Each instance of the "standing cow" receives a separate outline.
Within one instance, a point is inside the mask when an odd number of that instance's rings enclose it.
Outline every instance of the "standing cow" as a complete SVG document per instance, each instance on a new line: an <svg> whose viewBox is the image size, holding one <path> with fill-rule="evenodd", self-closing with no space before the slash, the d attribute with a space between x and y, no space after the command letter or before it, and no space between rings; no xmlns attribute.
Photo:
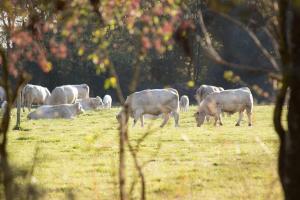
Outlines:
<svg viewBox="0 0 300 200"><path fill-rule="evenodd" d="M208 95L214 92L218 92L223 91L225 90L221 87L219 87L208 85L201 85L196 91L195 98L197 101L199 105L203 99Z"/></svg>
<svg viewBox="0 0 300 200"><path fill-rule="evenodd" d="M54 88L52 92L50 97L47 99L46 104L51 105L69 104L73 104L78 98L78 89L70 85L65 85L67 86L61 86Z"/></svg>
<svg viewBox="0 0 300 200"><path fill-rule="evenodd" d="M187 112L189 107L189 100L188 96L184 95L182 97L181 95L180 102L180 110Z"/></svg>
<svg viewBox="0 0 300 200"><path fill-rule="evenodd" d="M215 126L219 120L220 125L222 125L221 112L227 112L232 114L238 112L239 112L239 118L235 126L240 126L240 123L243 117L244 110L246 110L248 118L248 125L252 127L252 118L253 102L253 98L250 89L246 87L236 89L226 90L219 92L215 92L207 96L200 104L198 110L199 111L194 114L197 124L199 128L203 123L206 116L213 116L215 119Z"/></svg>
<svg viewBox="0 0 300 200"><path fill-rule="evenodd" d="M161 114L163 115L164 120L160 127L162 127L166 124L169 119L171 114L173 115L175 122L175 126L178 126L179 118L179 96L177 91L174 89L167 88L169 89L153 89L143 90L139 92L136 92L128 96L125 102L124 106L128 108L129 115L134 119L134 126L140 118L142 128L144 124L143 119L143 114L148 114L157 116ZM125 112L124 107L116 117L121 124L121 120L125 119Z"/></svg>
<svg viewBox="0 0 300 200"><path fill-rule="evenodd" d="M89 93L90 89L88 85L86 84L79 84L77 85L68 85L66 86L71 86L75 87L78 91L78 99L85 99L89 98Z"/></svg>
<svg viewBox="0 0 300 200"><path fill-rule="evenodd" d="M22 96L21 102L22 102L21 104L23 108L23 112L25 111L24 107L27 107L30 112L32 104L42 105L45 104L47 99L49 98L50 94L49 90L45 87L44 87L37 85L27 84L27 86L26 84L22 90L22 93L21 98Z"/></svg>

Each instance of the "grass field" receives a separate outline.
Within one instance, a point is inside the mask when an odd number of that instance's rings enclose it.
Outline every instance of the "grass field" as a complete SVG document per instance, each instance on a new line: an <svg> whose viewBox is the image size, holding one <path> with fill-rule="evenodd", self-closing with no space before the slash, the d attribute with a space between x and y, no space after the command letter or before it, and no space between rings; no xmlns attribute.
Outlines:
<svg viewBox="0 0 300 200"><path fill-rule="evenodd" d="M188 112L180 114L180 128L175 128L173 119L162 129L158 128L162 120L146 120L146 127L141 128L139 123L136 127L130 129L130 139L133 144L146 132L153 129L157 130L150 134L142 144L138 157L141 162L149 162L144 169L146 179L148 199L214 200L259 199L283 199L276 171L277 165L277 157L278 139L273 129L272 120L273 106L256 106L254 110L254 126L249 128L244 120L239 128L234 126L237 116L225 117L223 127L214 127L212 123L197 128L193 116L196 107L192 107ZM117 177L118 167L118 141L117 123L115 116L119 108L94 112L87 112L73 120L50 120L28 121L23 113L22 122L23 131L10 131L8 148L11 163L21 169L30 169L37 147L36 164L30 181L39 187L43 194L42 199L66 199L70 197L77 199L118 199ZM128 153L128 165L127 174L129 183L136 178L136 173L133 169L133 164ZM138 199L138 186L133 193L133 199ZM11 123L15 123L15 112ZM16 180L22 183L25 179Z"/></svg>

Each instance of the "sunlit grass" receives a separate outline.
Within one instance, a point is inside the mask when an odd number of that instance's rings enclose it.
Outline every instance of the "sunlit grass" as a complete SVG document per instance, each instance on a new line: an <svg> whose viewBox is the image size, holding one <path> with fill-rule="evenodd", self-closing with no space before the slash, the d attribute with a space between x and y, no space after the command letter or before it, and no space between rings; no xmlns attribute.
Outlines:
<svg viewBox="0 0 300 200"><path fill-rule="evenodd" d="M149 162L144 168L147 184L147 195L148 199L234 199L283 199L277 175L277 154L278 140L272 126L272 106L256 106L254 112L254 126L249 128L244 120L239 128L234 126L237 116L224 117L224 126L218 127L206 123L203 127L197 129L193 116L196 107L192 107L189 111L180 115L180 128L175 128L173 119L162 129L158 128L162 120L146 120L146 127L141 128L139 122L133 129L130 122L130 139L133 146L144 133L150 130L156 130L148 136L142 144L138 156L141 163ZM88 112L72 120L48 120L28 121L24 113L22 117L22 125L23 131L10 131L8 147L11 163L19 168L30 169L35 149L38 148L37 161L31 181L40 188L44 194L43 199L65 199L71 195L78 199L117 199L118 191L117 185L118 159L118 126L115 116L119 108L114 109ZM127 174L128 178L128 185L136 177L136 173L133 169L133 164L129 154L127 154L128 162ZM137 199L139 186L136 186L133 197ZM15 122L15 112L11 123Z"/></svg>

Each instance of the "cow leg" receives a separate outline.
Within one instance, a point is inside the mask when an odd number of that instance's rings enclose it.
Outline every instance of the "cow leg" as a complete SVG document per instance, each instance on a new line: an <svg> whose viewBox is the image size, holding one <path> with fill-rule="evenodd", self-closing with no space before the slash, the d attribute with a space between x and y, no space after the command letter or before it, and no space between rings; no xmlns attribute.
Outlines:
<svg viewBox="0 0 300 200"><path fill-rule="evenodd" d="M219 121L219 123L222 127L223 124L221 115L223 114L220 106L218 106L217 111L217 117Z"/></svg>
<svg viewBox="0 0 300 200"><path fill-rule="evenodd" d="M175 122L175 127L179 127L179 115L177 111L173 111L175 112L172 112Z"/></svg>
<svg viewBox="0 0 300 200"><path fill-rule="evenodd" d="M22 102L21 105L24 113L25 111L25 107L26 103L25 99L23 99L23 102L21 101Z"/></svg>
<svg viewBox="0 0 300 200"><path fill-rule="evenodd" d="M138 120L134 119L133 126L131 127L134 127L137 121Z"/></svg>
<svg viewBox="0 0 300 200"><path fill-rule="evenodd" d="M140 119L141 123L141 127L144 127L144 115L141 115Z"/></svg>
<svg viewBox="0 0 300 200"><path fill-rule="evenodd" d="M209 124L210 119L209 116L206 116L206 120Z"/></svg>
<svg viewBox="0 0 300 200"><path fill-rule="evenodd" d="M252 126L252 112L248 111L247 112L248 122L248 126Z"/></svg>
<svg viewBox="0 0 300 200"><path fill-rule="evenodd" d="M31 110L32 100L30 97L29 100L27 102L27 107L30 113Z"/></svg>
<svg viewBox="0 0 300 200"><path fill-rule="evenodd" d="M160 126L161 128L165 126L165 125L168 121L170 117L169 113L163 113L163 115L164 119L162 124Z"/></svg>
<svg viewBox="0 0 300 200"><path fill-rule="evenodd" d="M134 121L133 127L134 127L138 120L139 119L141 118L143 111L139 110L136 110L133 115ZM142 126L143 128L143 123L141 124Z"/></svg>
<svg viewBox="0 0 300 200"><path fill-rule="evenodd" d="M223 124L221 114L218 115L220 125L223 126Z"/></svg>
<svg viewBox="0 0 300 200"><path fill-rule="evenodd" d="M218 118L217 114L214 118L215 119L214 126L217 126Z"/></svg>
<svg viewBox="0 0 300 200"><path fill-rule="evenodd" d="M239 118L236 124L236 126L240 126L240 122L242 121L243 115L243 111L240 111L239 114Z"/></svg>

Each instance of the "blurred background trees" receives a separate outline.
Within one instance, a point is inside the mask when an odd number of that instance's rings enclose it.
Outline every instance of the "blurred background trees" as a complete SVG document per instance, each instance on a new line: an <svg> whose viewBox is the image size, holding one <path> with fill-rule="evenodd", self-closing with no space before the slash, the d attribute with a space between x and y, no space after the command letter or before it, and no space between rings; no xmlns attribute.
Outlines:
<svg viewBox="0 0 300 200"><path fill-rule="evenodd" d="M266 1L251 0L237 1L218 0L202 1L190 0L186 1L172 0L161 1L125 0L112 1L86 0L65 1L61 0L50 1L36 0L2 0L0 7L0 31L2 76L5 77L5 60L10 77L7 81L4 77L1 84L7 86L7 93L14 94L8 86L16 86L15 91L25 82L24 71L32 75L31 83L46 86L51 90L58 85L67 84L87 83L91 88L91 96L109 93L116 99L115 87L119 84L125 96L129 93L132 79L139 80L136 89L171 87L177 88L180 94L186 94L193 100L193 95L199 84L210 84L230 88L250 86L258 102L274 101L275 94L274 89L281 89L274 116L275 127L280 136L281 143L280 154L280 173L287 199L297 199L299 186L299 167L298 158L300 146L299 137L299 109L297 104L300 94L298 72L299 31L297 25L299 19L299 1L270 0ZM289 121L289 131L283 129L280 122L283 103L289 86L292 90L288 117ZM22 77L20 85L15 83ZM2 162L5 151L1 156Z"/></svg>
<svg viewBox="0 0 300 200"><path fill-rule="evenodd" d="M154 1L120 1L119 3L101 2L104 10L113 8L111 12L102 13L102 20L93 10L93 6L87 1L75 1L71 4L60 1L53 3L48 3L41 1L16 2L10 18L6 18L6 14L2 14L2 19L0 36L3 46L13 48L11 44L11 33L28 23L33 23L38 34L43 34L43 39L37 42L42 47L40 53L44 54L48 61L33 59L33 55L23 56L20 60L22 67L34 75L30 83L46 86L51 90L58 85L67 84L86 83L90 85L92 96L109 93L115 97L115 93L108 83L104 88L104 81L112 76L109 71L109 66L114 65L120 80L120 84L126 95L128 94L128 85L132 77L129 75L135 67L136 59L142 59L138 62L141 67L139 89L154 88L160 88L170 86L177 88L180 93L188 94L191 100L194 101L193 95L199 84L209 84L221 86L225 88L235 88L245 85L254 86L254 94L258 102L267 102L274 101L273 82L266 74L254 71L250 72L242 69L233 69L226 65L213 62L207 55L197 38L201 33L201 29L198 23L197 10L202 7L207 29L212 33L213 44L224 58L233 62L246 64L258 69L262 66L268 66L268 60L255 45L248 33L230 21L208 9L207 3L193 0L184 2L168 1L161 3ZM256 1L244 1L246 2L232 5L226 5L227 14L237 20L241 19L244 24L253 31L266 49L278 59L271 39L266 31L266 18L272 15L271 11L261 10L267 7ZM188 39L193 59L186 55L181 45L173 40L172 34L181 23L195 23L195 31L190 33ZM224 71L232 70L237 79L231 81L231 77L224 76ZM183 2L188 7L181 10ZM124 4L128 6L125 8L119 6ZM56 11L63 8L63 12ZM49 73L42 73L51 69ZM218 8L224 9L224 5ZM141 55L147 52L147 56ZM42 64L42 68L36 67Z"/></svg>

